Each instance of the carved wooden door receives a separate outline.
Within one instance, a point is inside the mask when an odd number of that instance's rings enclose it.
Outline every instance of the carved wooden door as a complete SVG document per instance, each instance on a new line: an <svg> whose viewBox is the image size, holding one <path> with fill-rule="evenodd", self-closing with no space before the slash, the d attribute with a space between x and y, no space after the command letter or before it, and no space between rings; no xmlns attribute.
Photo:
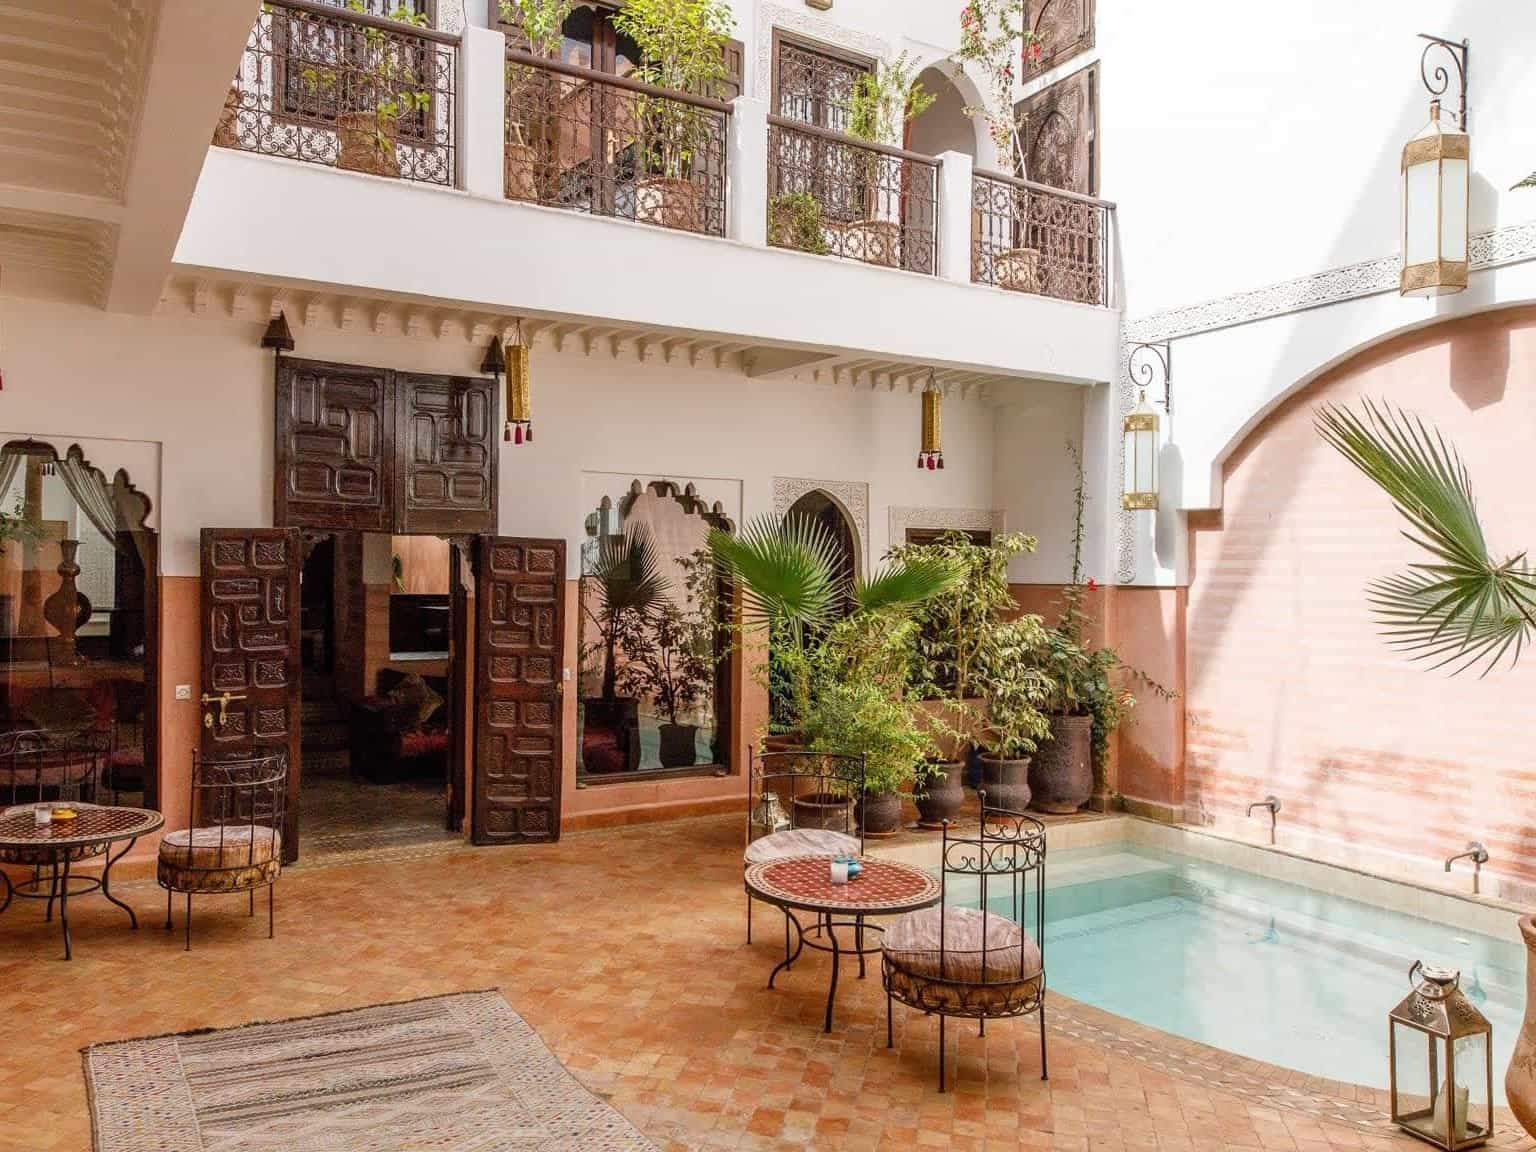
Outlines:
<svg viewBox="0 0 1536 1152"><path fill-rule="evenodd" d="M497 462L496 419L498 399L495 381L483 378L434 376L400 373L395 377L397 457L395 471L396 533L437 534L478 533L494 527Z"/></svg>
<svg viewBox="0 0 1536 1152"><path fill-rule="evenodd" d="M281 752L287 753L289 773L283 833L283 858L295 860L298 847L299 729L299 562L297 532L284 529L204 529L201 534L202 622L202 756L211 760Z"/></svg>
<svg viewBox="0 0 1536 1152"><path fill-rule="evenodd" d="M393 451L388 395L388 373L382 369L282 357L278 362L276 389L274 522L281 525L387 532L392 528L390 476Z"/></svg>
<svg viewBox="0 0 1536 1152"><path fill-rule="evenodd" d="M565 554L563 541L481 536L476 567L476 659L475 744L472 801L472 840L476 845L558 840L561 804Z"/></svg>

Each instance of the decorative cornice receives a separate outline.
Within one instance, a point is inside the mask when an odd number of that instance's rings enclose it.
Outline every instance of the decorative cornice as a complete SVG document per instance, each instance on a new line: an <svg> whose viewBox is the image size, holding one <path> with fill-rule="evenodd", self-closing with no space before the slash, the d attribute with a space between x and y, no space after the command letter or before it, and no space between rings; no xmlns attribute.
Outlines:
<svg viewBox="0 0 1536 1152"><path fill-rule="evenodd" d="M997 537L1005 532L1005 511L997 509L982 509L903 507L892 506L889 510L889 542L892 547L905 543L907 530L912 528L945 530L990 531Z"/></svg>
<svg viewBox="0 0 1536 1152"><path fill-rule="evenodd" d="M861 568L861 573L868 570L869 510L868 483L845 481L831 481L800 478L773 477L773 505L775 518L782 519L797 500L808 494L819 491L832 498L849 518L854 528L856 559Z"/></svg>
<svg viewBox="0 0 1536 1152"><path fill-rule="evenodd" d="M1129 373L1128 358L1133 344L1188 337L1398 290L1401 258L1396 254L1345 266L1200 303L1154 313L1124 325L1116 386L1117 414L1121 420L1137 403L1137 389ZM1469 241L1469 270L1481 271L1536 259L1536 220L1476 234ZM1123 584L1134 581L1136 574L1136 512L1117 510L1116 579ZM1123 475L1123 438L1118 450L1116 474Z"/></svg>
<svg viewBox="0 0 1536 1152"><path fill-rule="evenodd" d="M823 43L848 49L861 55L883 60L891 56L890 45L887 41L856 31L827 18L801 8L793 9L770 3L760 3L757 10L755 33L756 52L752 91L755 98L771 103L773 92L772 58L774 28L798 34Z"/></svg>

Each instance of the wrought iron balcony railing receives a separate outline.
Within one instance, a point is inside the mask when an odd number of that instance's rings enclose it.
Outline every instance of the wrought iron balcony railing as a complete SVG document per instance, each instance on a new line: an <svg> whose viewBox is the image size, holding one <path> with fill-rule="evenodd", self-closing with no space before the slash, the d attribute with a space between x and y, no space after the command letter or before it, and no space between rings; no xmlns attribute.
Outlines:
<svg viewBox="0 0 1536 1152"><path fill-rule="evenodd" d="M991 172L979 171L973 175L972 220L972 281L1016 291L1099 305L1109 304L1109 216L1113 203Z"/></svg>
<svg viewBox="0 0 1536 1152"><path fill-rule="evenodd" d="M726 235L727 153L731 104L715 99L659 88L636 80L509 50L506 57L505 192L506 198L717 236Z"/></svg>
<svg viewBox="0 0 1536 1152"><path fill-rule="evenodd" d="M456 116L457 38L424 26L307 0L266 0L254 26L215 132L217 145L378 175L452 186L456 183Z"/></svg>
<svg viewBox="0 0 1536 1152"><path fill-rule="evenodd" d="M779 116L769 116L768 237L772 245L932 275L937 272L937 239L939 219L938 181L939 163L936 159Z"/></svg>

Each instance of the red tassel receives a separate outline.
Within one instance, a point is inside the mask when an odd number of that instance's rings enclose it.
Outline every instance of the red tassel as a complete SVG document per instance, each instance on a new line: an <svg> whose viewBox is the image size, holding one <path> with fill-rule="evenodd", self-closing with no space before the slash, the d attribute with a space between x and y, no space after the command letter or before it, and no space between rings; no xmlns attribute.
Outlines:
<svg viewBox="0 0 1536 1152"><path fill-rule="evenodd" d="M927 462L927 466L928 470L934 470L937 466L934 457L930 455Z"/></svg>
<svg viewBox="0 0 1536 1152"><path fill-rule="evenodd" d="M524 434L522 424L515 425L514 440L514 444L522 444L524 440Z"/></svg>

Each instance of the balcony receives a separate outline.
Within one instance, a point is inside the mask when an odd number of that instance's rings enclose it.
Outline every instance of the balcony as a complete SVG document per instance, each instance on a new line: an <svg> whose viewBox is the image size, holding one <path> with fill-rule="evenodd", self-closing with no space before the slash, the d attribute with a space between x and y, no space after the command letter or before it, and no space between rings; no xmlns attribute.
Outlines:
<svg viewBox="0 0 1536 1152"><path fill-rule="evenodd" d="M1118 321L1109 284L1112 205L973 169L969 156L952 152L930 157L771 115L767 102L747 96L726 103L511 51L501 33L471 26L455 37L306 0L268 0L253 32L184 225L174 260L184 272L328 287L358 301L387 297L525 317L548 332L597 331L610 343L640 332L669 347L685 339L739 352L755 376L817 372L834 379L840 366L889 382L934 368L983 377L1105 381L1117 372ZM419 235L421 243L380 243L380 236ZM391 124L376 131L381 102Z"/></svg>

